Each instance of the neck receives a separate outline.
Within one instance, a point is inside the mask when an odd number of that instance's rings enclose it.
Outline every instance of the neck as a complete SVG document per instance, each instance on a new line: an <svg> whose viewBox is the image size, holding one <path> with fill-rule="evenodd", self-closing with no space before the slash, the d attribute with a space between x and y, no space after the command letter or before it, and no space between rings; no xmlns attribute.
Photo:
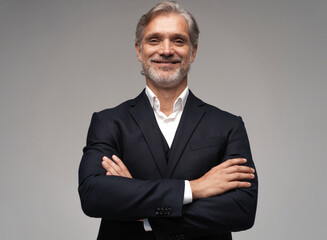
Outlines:
<svg viewBox="0 0 327 240"><path fill-rule="evenodd" d="M185 89L187 86L187 79L185 78L181 83L176 86L172 87L163 87L153 84L150 80L146 79L146 83L147 85L153 92L157 97L160 103L160 111L164 113L168 117L173 111L174 104L176 100Z"/></svg>

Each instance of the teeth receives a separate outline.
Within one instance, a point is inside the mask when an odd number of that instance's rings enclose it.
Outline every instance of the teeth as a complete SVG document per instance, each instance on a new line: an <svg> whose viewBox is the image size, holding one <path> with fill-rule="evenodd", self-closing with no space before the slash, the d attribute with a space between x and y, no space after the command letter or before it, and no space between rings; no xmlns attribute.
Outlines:
<svg viewBox="0 0 327 240"><path fill-rule="evenodd" d="M159 64L175 64L180 62L178 61L166 61L168 62L163 61L153 60L151 61Z"/></svg>

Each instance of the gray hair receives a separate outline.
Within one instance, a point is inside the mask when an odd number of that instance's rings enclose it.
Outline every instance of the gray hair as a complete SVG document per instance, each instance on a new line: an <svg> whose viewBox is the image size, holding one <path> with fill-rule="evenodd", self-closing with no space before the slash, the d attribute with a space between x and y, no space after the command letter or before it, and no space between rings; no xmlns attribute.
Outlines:
<svg viewBox="0 0 327 240"><path fill-rule="evenodd" d="M144 30L145 28L152 19L156 16L162 14L168 14L175 13L181 15L187 21L189 33L192 50L198 43L199 31L198 26L195 19L194 18L189 12L181 8L180 7L176 2L172 1L165 1L160 3L156 5L145 14L141 17L137 25L136 32L135 42L141 47L141 42L144 34Z"/></svg>

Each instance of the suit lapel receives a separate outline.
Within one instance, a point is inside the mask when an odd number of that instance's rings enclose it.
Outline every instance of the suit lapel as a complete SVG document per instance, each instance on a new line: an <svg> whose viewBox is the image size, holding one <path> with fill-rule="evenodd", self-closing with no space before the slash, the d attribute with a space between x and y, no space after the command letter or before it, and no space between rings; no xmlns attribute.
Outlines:
<svg viewBox="0 0 327 240"><path fill-rule="evenodd" d="M175 169L188 142L197 126L203 117L205 113L205 109L204 105L205 105L202 101L194 96L190 90L187 101L185 105L181 119L174 138L171 148L168 163L168 167L165 177L171 178L173 174Z"/></svg>
<svg viewBox="0 0 327 240"><path fill-rule="evenodd" d="M149 148L155 160L158 169L162 177L164 176L167 169L167 163L165 151L162 147L161 137L161 133L155 118L153 111L144 90L135 100L132 105L130 109L130 113L140 129Z"/></svg>

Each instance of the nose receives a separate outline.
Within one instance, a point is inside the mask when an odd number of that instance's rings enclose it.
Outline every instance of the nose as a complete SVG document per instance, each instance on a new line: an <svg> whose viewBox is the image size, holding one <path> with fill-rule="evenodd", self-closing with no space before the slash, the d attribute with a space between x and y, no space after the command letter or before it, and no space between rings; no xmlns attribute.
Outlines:
<svg viewBox="0 0 327 240"><path fill-rule="evenodd" d="M169 40L167 40L162 42L158 53L161 55L168 56L173 55L175 52L173 46Z"/></svg>

